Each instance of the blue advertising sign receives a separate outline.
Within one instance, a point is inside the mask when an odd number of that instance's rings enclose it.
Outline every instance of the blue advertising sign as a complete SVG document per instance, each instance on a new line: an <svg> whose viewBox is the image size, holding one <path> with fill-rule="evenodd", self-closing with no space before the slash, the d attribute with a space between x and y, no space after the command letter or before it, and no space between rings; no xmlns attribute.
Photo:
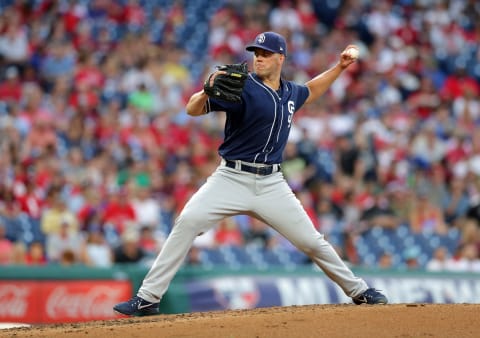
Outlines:
<svg viewBox="0 0 480 338"><path fill-rule="evenodd" d="M351 303L351 299L345 295L339 287L326 277L319 276L313 277L237 276L225 276L202 280L192 280L186 283L186 288L190 300L191 312L233 309L249 309L263 307L301 305L318 304L332 304ZM480 303L480 280L475 278L466 278L444 277L440 278L430 277L406 277L378 277L367 279L368 284L383 291L389 299L390 303Z"/></svg>

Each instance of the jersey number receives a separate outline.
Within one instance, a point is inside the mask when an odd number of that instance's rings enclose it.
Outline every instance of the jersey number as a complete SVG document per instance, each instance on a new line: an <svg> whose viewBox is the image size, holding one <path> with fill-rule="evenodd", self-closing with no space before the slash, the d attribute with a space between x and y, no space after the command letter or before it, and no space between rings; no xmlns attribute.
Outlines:
<svg viewBox="0 0 480 338"><path fill-rule="evenodd" d="M295 112L295 106L294 101L290 101L292 100L288 101L288 113L289 111L288 120L288 126L290 129L292 121L294 112Z"/></svg>

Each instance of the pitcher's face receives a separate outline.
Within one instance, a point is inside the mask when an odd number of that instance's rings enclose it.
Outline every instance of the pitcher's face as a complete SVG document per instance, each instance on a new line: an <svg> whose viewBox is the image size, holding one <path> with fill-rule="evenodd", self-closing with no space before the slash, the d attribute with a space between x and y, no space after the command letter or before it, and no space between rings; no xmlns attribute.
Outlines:
<svg viewBox="0 0 480 338"><path fill-rule="evenodd" d="M253 63L255 73L261 78L269 78L273 77L280 76L281 71L284 60L285 57L281 54L271 52L260 48L256 48L254 52L254 65Z"/></svg>

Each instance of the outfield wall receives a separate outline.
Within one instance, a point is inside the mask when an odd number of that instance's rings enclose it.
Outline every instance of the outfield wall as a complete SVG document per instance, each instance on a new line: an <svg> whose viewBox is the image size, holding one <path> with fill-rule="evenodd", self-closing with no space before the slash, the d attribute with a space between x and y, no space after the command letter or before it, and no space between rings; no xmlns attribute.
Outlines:
<svg viewBox="0 0 480 338"><path fill-rule="evenodd" d="M132 296L141 284L143 278L147 272L146 268L130 265L119 265L109 269L100 269L81 267L61 267L57 266L37 267L0 267L0 322L33 323L54 323L112 319L117 317L111 310L113 305ZM294 270L272 269L267 270L249 269L232 270L223 268L218 268L206 270L201 268L182 268L173 281L161 304L161 312L166 313L178 313L233 309L245 309L261 307L318 304L331 304L352 303L344 294L341 289L316 268L303 266ZM480 303L480 274L471 274L429 273L421 271L368 270L354 269L355 273L365 279L371 286L382 290L388 297L391 303Z"/></svg>

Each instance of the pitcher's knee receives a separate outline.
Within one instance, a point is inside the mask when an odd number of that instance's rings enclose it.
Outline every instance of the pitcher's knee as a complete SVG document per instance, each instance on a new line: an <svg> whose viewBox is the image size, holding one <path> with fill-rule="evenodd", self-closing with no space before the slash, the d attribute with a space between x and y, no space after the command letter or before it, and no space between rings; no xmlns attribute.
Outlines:
<svg viewBox="0 0 480 338"><path fill-rule="evenodd" d="M331 245L324 239L322 235L320 235L320 236L306 240L296 244L297 248L308 256L314 256L321 252L323 247Z"/></svg>
<svg viewBox="0 0 480 338"><path fill-rule="evenodd" d="M175 221L174 227L178 227L179 230L197 232L195 233L199 234L208 230L209 226L205 219L207 219L205 213L201 212L197 212L193 210L184 210L180 214Z"/></svg>

